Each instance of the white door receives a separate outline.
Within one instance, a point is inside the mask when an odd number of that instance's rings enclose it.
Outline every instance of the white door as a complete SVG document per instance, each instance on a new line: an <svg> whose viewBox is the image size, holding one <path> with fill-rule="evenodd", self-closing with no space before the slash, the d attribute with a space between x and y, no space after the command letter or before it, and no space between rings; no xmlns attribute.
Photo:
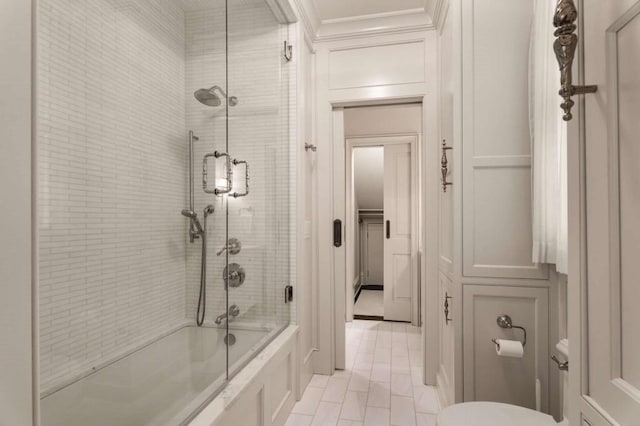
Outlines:
<svg viewBox="0 0 640 426"><path fill-rule="evenodd" d="M365 283L368 285L383 285L383 260L384 252L383 248L384 244L383 235L383 225L380 223L367 223L366 228L366 246L365 269Z"/></svg>
<svg viewBox="0 0 640 426"><path fill-rule="evenodd" d="M411 300L413 284L415 277L412 255L412 177L411 144L396 144L385 146L384 151L384 256L384 320L405 321L411 321Z"/></svg>
<svg viewBox="0 0 640 426"><path fill-rule="evenodd" d="M637 270L640 256L640 93L640 3L636 0L584 0L580 13L585 29L579 36L584 45L584 83L598 85L597 93L575 98L574 118L570 128L570 175L573 179L570 189L571 218L583 226L573 225L574 232L570 234L571 248L575 249L570 275L570 341L572 353L571 366L572 391L576 405L572 424L604 425L609 424L640 425L640 308L640 277Z"/></svg>

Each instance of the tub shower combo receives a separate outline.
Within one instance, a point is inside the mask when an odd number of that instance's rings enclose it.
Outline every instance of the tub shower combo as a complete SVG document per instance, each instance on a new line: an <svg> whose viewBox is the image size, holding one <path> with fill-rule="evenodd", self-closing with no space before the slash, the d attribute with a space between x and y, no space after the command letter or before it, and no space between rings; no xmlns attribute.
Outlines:
<svg viewBox="0 0 640 426"><path fill-rule="evenodd" d="M289 32L265 0L115 0L37 0L37 100L39 275L40 418L42 426L81 425L186 425L226 387L227 383L290 323L290 300L282 294L290 291L295 269L290 198L295 190L290 175L294 163L289 134L289 71L281 47ZM140 211L154 211L150 218Z"/></svg>

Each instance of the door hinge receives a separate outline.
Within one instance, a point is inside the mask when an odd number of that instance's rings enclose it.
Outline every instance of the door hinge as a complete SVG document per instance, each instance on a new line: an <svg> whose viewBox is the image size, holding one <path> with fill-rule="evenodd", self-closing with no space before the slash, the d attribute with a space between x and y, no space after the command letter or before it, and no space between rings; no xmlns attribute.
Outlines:
<svg viewBox="0 0 640 426"><path fill-rule="evenodd" d="M287 285L284 289L285 301L284 299L285 303L286 304L293 301L293 288L291 285Z"/></svg>

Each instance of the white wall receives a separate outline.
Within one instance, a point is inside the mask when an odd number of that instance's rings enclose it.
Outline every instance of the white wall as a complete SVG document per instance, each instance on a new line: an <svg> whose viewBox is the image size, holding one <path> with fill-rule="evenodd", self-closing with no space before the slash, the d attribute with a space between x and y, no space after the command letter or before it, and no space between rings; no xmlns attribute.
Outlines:
<svg viewBox="0 0 640 426"><path fill-rule="evenodd" d="M37 399L32 380L33 345L32 340L32 238L31 111L31 28L31 2L22 0L3 1L0 10L0 88L3 97L0 103L0 221L0 347L0 409L3 425L31 425L33 421L32 408Z"/></svg>
<svg viewBox="0 0 640 426"><path fill-rule="evenodd" d="M354 190L356 205L356 212L358 209L375 210L382 210L384 199L384 147L363 147L354 149L353 158L354 184Z"/></svg>
<svg viewBox="0 0 640 426"><path fill-rule="evenodd" d="M179 324L185 319L185 220L179 213L185 207L186 157L184 100L185 48L183 11L177 3L142 1L135 7L114 7L111 1L97 0L80 3L68 0L40 0L38 11L38 105L37 124L39 185L38 222L39 232L40 372L41 390L45 392Z"/></svg>
<svg viewBox="0 0 640 426"><path fill-rule="evenodd" d="M409 133L420 134L423 132L423 117L422 106L418 103L405 103L407 104L390 105L368 106L349 108L345 108L345 132L346 138L358 136L372 136Z"/></svg>

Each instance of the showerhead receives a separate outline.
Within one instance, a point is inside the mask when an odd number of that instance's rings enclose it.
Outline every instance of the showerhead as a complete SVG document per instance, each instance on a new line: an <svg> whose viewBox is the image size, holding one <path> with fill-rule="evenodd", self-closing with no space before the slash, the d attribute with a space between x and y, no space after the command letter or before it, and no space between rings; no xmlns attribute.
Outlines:
<svg viewBox="0 0 640 426"><path fill-rule="evenodd" d="M216 208L212 205L207 205L204 210L204 214L205 218L209 215L214 213L215 209Z"/></svg>
<svg viewBox="0 0 640 426"><path fill-rule="evenodd" d="M194 211L186 209L185 209L181 211L181 213L182 215L191 219L197 219L197 213L194 212Z"/></svg>
<svg viewBox="0 0 640 426"><path fill-rule="evenodd" d="M194 96L198 101L204 105L212 107L219 107L222 103L222 98L227 98L227 96L223 89L219 86L215 85L210 88L205 88L199 89L194 92ZM238 101L237 97L233 96L228 98L230 107L237 105ZM220 97L216 92L216 91L220 93Z"/></svg>

